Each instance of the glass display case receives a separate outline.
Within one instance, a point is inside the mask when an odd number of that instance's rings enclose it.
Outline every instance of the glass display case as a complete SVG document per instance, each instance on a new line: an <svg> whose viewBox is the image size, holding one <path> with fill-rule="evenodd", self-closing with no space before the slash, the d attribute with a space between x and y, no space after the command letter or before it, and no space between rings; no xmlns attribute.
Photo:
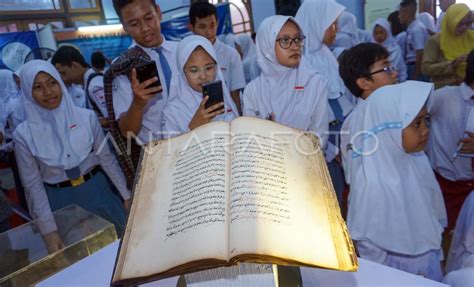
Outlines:
<svg viewBox="0 0 474 287"><path fill-rule="evenodd" d="M33 221L0 234L0 286L28 286L44 279L104 247L117 239L117 235L113 224L75 205L71 205L53 213L58 235L60 244L63 248L53 252L47 251L52 249L45 236L41 234L38 225L38 221Z"/></svg>

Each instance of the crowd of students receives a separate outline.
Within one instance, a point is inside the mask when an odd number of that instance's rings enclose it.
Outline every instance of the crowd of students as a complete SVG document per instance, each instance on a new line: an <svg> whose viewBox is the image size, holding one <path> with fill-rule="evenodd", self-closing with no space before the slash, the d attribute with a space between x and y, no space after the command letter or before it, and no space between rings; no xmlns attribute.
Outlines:
<svg viewBox="0 0 474 287"><path fill-rule="evenodd" d="M104 70L104 59L96 55L94 62L99 66L92 69L78 50L69 46L61 46L49 62L40 60L27 62L18 74L0 70L0 92L2 100L2 128L1 139L5 151L14 150L28 209L32 217L42 219L40 226L51 251L61 247L51 213L73 202L113 222L120 233L123 227L138 161L137 150L149 142L179 135L215 120L229 121L241 115L262 118L313 133L319 137L338 200L344 206L343 191L348 185L347 225L360 257L439 281L443 280L444 273L441 262L450 257L449 272L474 267L474 200L465 200L474 188L474 32L472 28L473 16L467 5L441 0L443 12L436 26L429 14L417 14L417 1L403 0L398 11L388 17L375 20L368 33L357 28L354 16L334 0L305 0L294 17L277 15L266 18L258 28L255 43L249 35L227 36L224 43L217 35L217 16L215 6L204 1L192 4L189 11L189 26L194 35L185 38L178 43L166 40L160 30L161 10L152 0L113 0L114 6L126 32L133 38L133 45ZM202 97L202 85L215 80L222 80L224 102L205 107L209 97ZM155 60L161 86L150 86L158 77L139 82L134 66ZM442 242L456 227L450 253L443 253ZM104 139L104 131L112 135L113 151ZM126 139L133 136L131 153ZM464 202L462 216L457 217Z"/></svg>

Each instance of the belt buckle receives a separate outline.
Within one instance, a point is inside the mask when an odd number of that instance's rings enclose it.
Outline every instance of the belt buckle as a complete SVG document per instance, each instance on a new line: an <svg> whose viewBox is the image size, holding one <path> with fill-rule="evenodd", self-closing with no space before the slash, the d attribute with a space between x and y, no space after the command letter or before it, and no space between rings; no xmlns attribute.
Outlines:
<svg viewBox="0 0 474 287"><path fill-rule="evenodd" d="M79 177L75 179L70 180L71 182L71 184L73 187L78 186L84 183L85 181L84 177L82 176Z"/></svg>

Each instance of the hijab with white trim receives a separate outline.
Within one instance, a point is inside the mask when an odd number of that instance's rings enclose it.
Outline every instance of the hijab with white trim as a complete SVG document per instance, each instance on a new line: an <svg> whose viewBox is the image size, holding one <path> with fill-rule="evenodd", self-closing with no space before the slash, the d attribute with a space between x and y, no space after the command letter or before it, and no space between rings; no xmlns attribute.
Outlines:
<svg viewBox="0 0 474 287"><path fill-rule="evenodd" d="M14 136L21 136L26 142L34 157L38 160L50 166L60 168L67 170L77 167L85 160L92 150L94 141L92 129L89 120L91 111L78 108L73 103L59 74L52 64L46 61L40 60L34 60L27 63L22 67L20 76L21 82L21 89L24 96L24 100L26 120L15 130ZM35 78L41 72L47 73L59 83L62 93L62 97L61 102L58 107L52 110L46 109L37 104L32 95L32 90Z"/></svg>
<svg viewBox="0 0 474 287"><path fill-rule="evenodd" d="M163 112L164 122L164 137L175 136L177 132L181 133L189 131L188 125L195 114L203 98L202 93L195 91L188 83L184 71L184 67L189 58L196 48L201 47L211 56L218 65L217 70L216 80L221 80L223 88L225 109L225 113L217 116L213 120L220 120L229 121L238 116L238 111L230 95L229 90L226 85L218 63L216 53L211 43L204 37L196 35L192 35L185 38L179 43L176 54L177 66L176 72L172 75L170 92L169 96L169 100Z"/></svg>
<svg viewBox="0 0 474 287"><path fill-rule="evenodd" d="M434 84L414 81L408 81L404 83L385 86L378 89L367 99L359 103L351 115L349 127L352 138L352 150L348 152L351 189L347 222L351 237L355 240L367 241L385 250L406 255L418 255L428 251L440 249L443 230L447 220L442 194L427 157L424 152L406 153L402 144L402 130L412 122L426 103Z"/></svg>
<svg viewBox="0 0 474 287"><path fill-rule="evenodd" d="M257 79L248 84L244 92L243 100L244 112L251 116L258 116L265 119L270 113L275 113L275 121L289 126L307 131L312 130L322 136L328 127L323 128L312 126L315 122L319 122L317 118L324 119L323 122L328 123L327 86L327 80L310 67L305 58L301 56L301 61L298 67L291 68L282 65L278 62L275 51L276 39L280 31L287 22L291 21L303 32L293 17L277 15L268 17L260 24L257 35L257 61L262 73ZM321 113L314 115L315 108L317 104L321 105Z"/></svg>
<svg viewBox="0 0 474 287"><path fill-rule="evenodd" d="M339 74L339 66L335 57L331 51L323 42L325 32L338 18L345 9L343 5L339 4L333 0L306 0L301 5L295 17L306 36L305 43L304 54L308 61L311 67L320 73L326 76L329 81L329 99L337 99L345 93L345 86ZM314 16L317 12L317 17Z"/></svg>

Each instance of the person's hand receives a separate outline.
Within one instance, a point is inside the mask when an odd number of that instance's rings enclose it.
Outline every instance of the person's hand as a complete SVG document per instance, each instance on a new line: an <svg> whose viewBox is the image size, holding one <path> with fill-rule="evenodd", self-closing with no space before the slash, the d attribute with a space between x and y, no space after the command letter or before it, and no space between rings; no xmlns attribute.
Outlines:
<svg viewBox="0 0 474 287"><path fill-rule="evenodd" d="M131 199L127 199L129 200L124 200L124 204L123 202L125 210L128 212L130 211L131 203Z"/></svg>
<svg viewBox="0 0 474 287"><path fill-rule="evenodd" d="M463 143L463 145L460 151L460 153L465 154L474 154L474 133L469 132L467 131L464 132L469 136L465 138L464 138L459 141L459 145L461 143Z"/></svg>
<svg viewBox="0 0 474 287"><path fill-rule="evenodd" d="M467 59L467 55L465 54L466 55L462 55L457 58L451 62L451 67L452 65L453 69L457 69L457 68L461 63L466 61Z"/></svg>
<svg viewBox="0 0 474 287"><path fill-rule="evenodd" d="M44 241L49 254L51 254L55 252L64 248L64 245L57 231L53 231L53 232L47 234L43 236Z"/></svg>
<svg viewBox="0 0 474 287"><path fill-rule="evenodd" d="M224 108L224 103L222 102L215 104L211 106L206 109L205 105L209 98L209 96L205 96L203 100L201 102L195 114L191 120L188 126L190 130L192 130L211 121L218 115L224 113L225 109Z"/></svg>
<svg viewBox="0 0 474 287"><path fill-rule="evenodd" d="M132 71L131 83L133 94L133 103L143 109L154 96L155 98L155 94L163 91L161 86L146 88L151 84L159 80L155 77L151 78L141 83L138 81L136 72L135 67Z"/></svg>

